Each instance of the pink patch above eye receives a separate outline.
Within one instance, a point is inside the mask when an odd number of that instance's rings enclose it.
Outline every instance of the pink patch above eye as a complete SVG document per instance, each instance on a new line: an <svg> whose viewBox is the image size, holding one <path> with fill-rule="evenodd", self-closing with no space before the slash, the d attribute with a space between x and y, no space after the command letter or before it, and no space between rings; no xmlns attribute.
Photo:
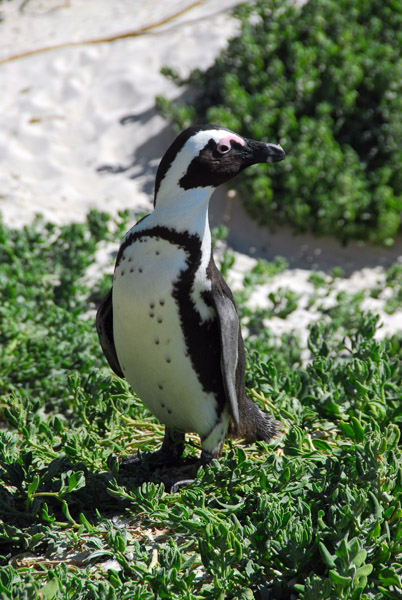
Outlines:
<svg viewBox="0 0 402 600"><path fill-rule="evenodd" d="M225 146L229 148L230 148L230 142L233 141L243 146L245 144L244 140L240 137L235 135L236 134L230 134L218 140L218 146Z"/></svg>

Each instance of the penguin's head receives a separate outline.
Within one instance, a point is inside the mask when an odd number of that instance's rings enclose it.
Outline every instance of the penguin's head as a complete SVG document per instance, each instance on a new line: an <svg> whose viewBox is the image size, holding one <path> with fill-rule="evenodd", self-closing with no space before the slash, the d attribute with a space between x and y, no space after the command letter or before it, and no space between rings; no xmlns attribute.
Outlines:
<svg viewBox="0 0 402 600"><path fill-rule="evenodd" d="M282 161L285 157L285 153L281 146L252 140L244 138L225 128L212 125L199 125L188 128L179 135L168 149L162 159L157 172L155 184L155 203L157 199L159 191L165 190L171 193L198 188L208 188L212 189L228 181L249 166L258 163L268 163Z"/></svg>

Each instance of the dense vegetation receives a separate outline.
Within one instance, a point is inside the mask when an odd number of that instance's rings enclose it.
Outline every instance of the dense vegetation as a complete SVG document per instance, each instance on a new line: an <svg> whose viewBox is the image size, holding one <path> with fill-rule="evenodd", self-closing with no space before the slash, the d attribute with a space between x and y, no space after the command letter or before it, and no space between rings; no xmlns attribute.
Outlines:
<svg viewBox="0 0 402 600"><path fill-rule="evenodd" d="M198 473L196 483L169 495L158 481L158 473L127 473L118 468L118 458L137 449L153 449L161 443L162 428L121 380L113 376L101 353L95 333L93 307L111 282L108 276L89 288L83 277L99 246L121 233L125 226L124 214L112 227L106 215L92 212L86 224L74 224L62 228L39 221L19 231L0 228L0 389L0 600L145 600L154 598L221 599L323 599L344 600L402 598L402 458L399 442L402 413L400 400L402 341L396 336L382 343L373 339L378 317L361 312L361 296L339 295L337 304L322 311L321 321L311 328L307 349L291 334L275 340L268 329L270 316L285 318L297 307L298 297L286 290L272 295L266 309L250 311L248 301L252 290L287 267L283 259L270 264L259 261L244 280L244 291L238 294L243 324L247 326L247 381L252 397L283 424L283 435L270 445L227 443L223 459ZM308 302L318 308L340 278L312 275L315 292ZM388 298L400 294L397 265L388 273ZM220 258L222 271L227 272L234 259L227 251ZM196 437L187 449L198 453ZM302 360L302 351L310 356Z"/></svg>
<svg viewBox="0 0 402 600"><path fill-rule="evenodd" d="M402 162L402 1L380 2L373 0L311 0L299 8L293 0L260 0L253 4L240 5L235 13L241 23L241 34L231 41L212 67L205 72L195 71L184 81L169 67L164 72L180 85L191 84L194 94L188 102L170 103L159 97L160 110L181 128L195 122L210 122L226 126L250 138L282 143L288 155L286 161L269 169L259 166L247 170L242 179L243 197L249 213L260 222L272 226L289 222L296 231L312 230L318 234L334 234L342 240L365 239L390 246L401 228L402 200L402 179L400 166Z"/></svg>

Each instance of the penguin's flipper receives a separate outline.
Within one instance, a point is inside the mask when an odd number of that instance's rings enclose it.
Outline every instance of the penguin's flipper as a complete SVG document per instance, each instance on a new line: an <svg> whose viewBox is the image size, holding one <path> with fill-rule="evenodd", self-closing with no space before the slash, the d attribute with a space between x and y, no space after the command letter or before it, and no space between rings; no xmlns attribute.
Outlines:
<svg viewBox="0 0 402 600"><path fill-rule="evenodd" d="M236 390L236 373L238 362L238 353L240 324L236 309L231 299L227 296L220 293L218 289L212 289L212 296L219 323L221 347L221 368L226 396L232 418L237 426L239 422L239 413L238 400Z"/></svg>
<svg viewBox="0 0 402 600"><path fill-rule="evenodd" d="M113 315L112 292L112 287L99 307L96 316L96 327L101 347L108 362L113 371L120 377L124 378L117 356L114 342L113 329Z"/></svg>

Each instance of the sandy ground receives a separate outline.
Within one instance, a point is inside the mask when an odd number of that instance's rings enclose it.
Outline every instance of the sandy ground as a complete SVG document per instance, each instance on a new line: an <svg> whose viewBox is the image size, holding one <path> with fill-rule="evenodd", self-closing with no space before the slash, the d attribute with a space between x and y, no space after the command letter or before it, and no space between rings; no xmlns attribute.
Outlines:
<svg viewBox="0 0 402 600"><path fill-rule="evenodd" d="M154 111L155 95L164 94L172 98L182 92L159 73L163 65L180 65L180 73L185 74L195 67L205 68L210 65L228 38L235 33L237 24L226 11L236 3L223 0L218 11L215 2L157 2L153 0L74 0L70 2L48 0L12 1L0 4L2 19L0 27L0 209L7 224L18 225L40 211L49 219L60 222L84 219L88 209L95 207L113 212L122 209L150 208L154 175L158 161L173 137L172 130ZM128 168L119 175L96 171L102 165L124 165ZM129 32L138 33L134 37L103 43L87 43ZM121 120L129 116L128 122L123 126Z"/></svg>
<svg viewBox="0 0 402 600"><path fill-rule="evenodd" d="M227 0L213 1L99 0L12 0L0 3L0 212L6 224L18 227L31 220L36 213L43 213L46 219L61 223L84 219L91 207L114 213L120 209L151 210L154 177L158 161L174 136L172 129L155 111L155 96L161 94L173 99L183 93L159 73L162 66L174 66L183 76L195 68L205 69L239 28L229 12L237 2ZM286 256L290 268L260 289L254 301L258 304L266 302L267 293L279 287L289 287L301 295L298 309L285 320L271 319L270 326L277 334L294 329L302 331L318 316L306 307L311 285L308 280L311 269L326 271L341 265L348 277L338 284L351 292L384 284L384 268L402 256L401 240L390 251L352 243L344 248L334 239L319 240L307 235L294 237L288 229L282 228L273 234L248 219L238 197L219 189L211 205L211 224L225 223L229 228L229 242L236 252L236 264L231 278L234 285L240 285L241 274L253 265L256 257ZM402 311L388 317L382 312L384 298L368 300L367 309L382 313L383 326L380 336L402 329ZM109 247L91 271L93 277L100 268L111 269ZM117 174L98 170L104 165L125 167Z"/></svg>

